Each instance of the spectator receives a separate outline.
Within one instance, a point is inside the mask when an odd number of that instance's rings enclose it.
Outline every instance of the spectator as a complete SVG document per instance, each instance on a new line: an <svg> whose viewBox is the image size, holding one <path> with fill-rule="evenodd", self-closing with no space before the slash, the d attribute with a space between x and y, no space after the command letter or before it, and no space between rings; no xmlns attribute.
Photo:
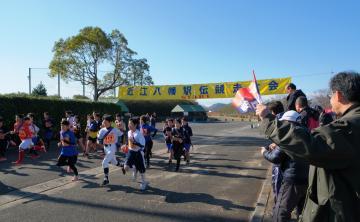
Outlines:
<svg viewBox="0 0 360 222"><path fill-rule="evenodd" d="M316 110L319 112L319 125L322 126L326 125L330 123L334 120L332 113L333 112L328 112L320 106L319 105L315 105L314 108Z"/></svg>
<svg viewBox="0 0 360 222"><path fill-rule="evenodd" d="M301 125L309 129L309 130L313 130L313 129L318 127L319 125L319 113L315 110L308 106L308 101L306 97L302 96L301 96L297 98L295 104L296 111L300 114L300 121Z"/></svg>
<svg viewBox="0 0 360 222"><path fill-rule="evenodd" d="M298 90L296 89L296 85L292 83L291 83L286 86L286 90L288 94L287 98L286 99L287 102L286 111L291 110L295 110L295 102L298 97L302 96L306 97L306 96L300 89Z"/></svg>
<svg viewBox="0 0 360 222"><path fill-rule="evenodd" d="M277 121L273 115L271 115L265 105L258 105L256 113L260 116L265 134L275 143L279 145L286 154L293 158L303 159L311 164L309 175L309 186L304 209L301 221L360 221L360 179L359 175L360 165L360 154L359 150L360 138L360 74L355 72L342 72L335 75L330 81L331 97L330 102L332 106L332 110L340 117L329 124L317 128L311 133L301 127L298 127L286 122Z"/></svg>

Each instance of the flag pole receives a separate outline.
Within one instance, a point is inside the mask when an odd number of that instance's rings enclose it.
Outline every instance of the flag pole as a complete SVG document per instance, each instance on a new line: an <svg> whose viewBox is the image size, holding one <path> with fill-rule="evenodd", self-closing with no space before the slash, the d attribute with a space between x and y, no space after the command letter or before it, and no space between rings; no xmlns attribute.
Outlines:
<svg viewBox="0 0 360 222"><path fill-rule="evenodd" d="M263 101L261 97L261 96L257 82L255 72L253 69L253 77L255 84L257 93L259 94L259 101L258 101L261 105L263 102Z"/></svg>

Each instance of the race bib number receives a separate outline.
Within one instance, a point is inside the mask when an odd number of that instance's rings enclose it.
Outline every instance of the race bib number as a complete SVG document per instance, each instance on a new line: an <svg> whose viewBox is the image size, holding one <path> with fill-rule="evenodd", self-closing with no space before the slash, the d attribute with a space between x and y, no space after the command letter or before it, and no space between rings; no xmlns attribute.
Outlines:
<svg viewBox="0 0 360 222"><path fill-rule="evenodd" d="M104 138L104 143L107 144L114 144L115 142L115 137L113 133L111 133Z"/></svg>
<svg viewBox="0 0 360 222"><path fill-rule="evenodd" d="M128 142L130 148L135 148L133 142L133 140L129 139Z"/></svg>
<svg viewBox="0 0 360 222"><path fill-rule="evenodd" d="M26 136L26 135L25 131L21 130L19 132L19 137L21 138L25 138Z"/></svg>

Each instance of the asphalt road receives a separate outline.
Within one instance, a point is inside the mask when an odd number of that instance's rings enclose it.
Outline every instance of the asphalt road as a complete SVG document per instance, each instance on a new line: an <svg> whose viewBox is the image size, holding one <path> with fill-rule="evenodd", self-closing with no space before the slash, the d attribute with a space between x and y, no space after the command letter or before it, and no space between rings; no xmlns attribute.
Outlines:
<svg viewBox="0 0 360 222"><path fill-rule="evenodd" d="M110 174L110 185L106 187L98 186L102 179L101 159L95 155L92 159L79 158L78 164L81 180L77 182L70 182L70 178L64 170L55 166L58 151L55 147L36 160L26 159L25 163L18 168L9 163L16 159L16 150L9 150L9 162L0 162L0 221L53 221L148 221L248 221L255 208L256 202L269 165L261 157L258 147L266 142L256 129L251 129L249 123L235 122L228 123L200 123L192 124L194 133L191 163L188 167L182 163L180 172L174 172L174 166L167 166L167 155L162 138L159 134L155 140L152 167L146 172L150 185L146 191L139 191L139 181L132 183L130 175L122 175L120 169L112 166Z"/></svg>

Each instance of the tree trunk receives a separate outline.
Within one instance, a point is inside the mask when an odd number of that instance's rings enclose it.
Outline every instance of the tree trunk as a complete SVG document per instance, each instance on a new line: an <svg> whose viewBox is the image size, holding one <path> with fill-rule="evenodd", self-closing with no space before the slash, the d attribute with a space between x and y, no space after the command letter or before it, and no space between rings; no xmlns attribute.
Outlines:
<svg viewBox="0 0 360 222"><path fill-rule="evenodd" d="M97 86L95 90L95 86L94 89L94 97L93 98L96 103L98 101L98 97L99 97L97 88Z"/></svg>
<svg viewBox="0 0 360 222"><path fill-rule="evenodd" d="M94 65L94 85L93 83L94 91L94 97L93 97L95 102L99 101L98 100L99 95L98 92L99 94L98 89L98 84L97 69L97 60L95 60Z"/></svg>

